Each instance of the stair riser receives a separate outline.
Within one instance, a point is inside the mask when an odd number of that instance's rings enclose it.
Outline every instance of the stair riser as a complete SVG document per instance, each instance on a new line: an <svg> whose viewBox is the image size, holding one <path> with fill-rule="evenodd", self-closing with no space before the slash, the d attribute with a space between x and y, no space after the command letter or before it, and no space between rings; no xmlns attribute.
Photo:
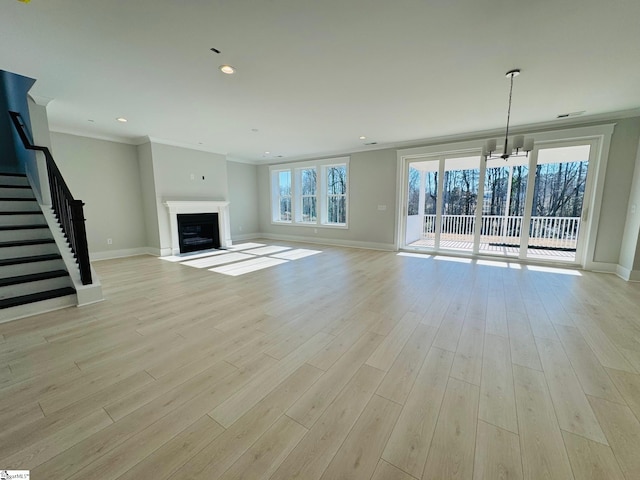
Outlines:
<svg viewBox="0 0 640 480"><path fill-rule="evenodd" d="M42 224L46 223L44 216L41 212L36 214L16 215L0 215L0 225L7 226L16 225Z"/></svg>
<svg viewBox="0 0 640 480"><path fill-rule="evenodd" d="M65 270L66 268L64 262L60 259L56 260L53 260L38 262L25 263L0 267L0 279L24 275L46 272L56 270Z"/></svg>
<svg viewBox="0 0 640 480"><path fill-rule="evenodd" d="M51 233L49 229L45 228L40 228L36 229L14 230L0 231L0 242L6 242L24 240L28 240L42 238L53 238Z"/></svg>
<svg viewBox="0 0 640 480"><path fill-rule="evenodd" d="M27 304L1 310L0 319L0 323L7 322L21 318L77 305L77 297L75 294Z"/></svg>
<svg viewBox="0 0 640 480"><path fill-rule="evenodd" d="M28 181L26 177L16 177L10 176L0 175L0 185L25 185L25 186L29 185Z"/></svg>
<svg viewBox="0 0 640 480"><path fill-rule="evenodd" d="M7 259L12 258L27 257L36 255L53 254L59 253L55 244L56 243L50 243L46 244L42 244L0 248L0 259Z"/></svg>
<svg viewBox="0 0 640 480"><path fill-rule="evenodd" d="M34 198L34 194L33 194L32 190L28 189L16 188L9 188L0 186L0 197L23 198Z"/></svg>
<svg viewBox="0 0 640 480"><path fill-rule="evenodd" d="M41 212L40 207L36 201L15 201L5 200L0 202L0 212L25 211L34 211Z"/></svg>
<svg viewBox="0 0 640 480"><path fill-rule="evenodd" d="M19 284L0 287L0 300L20 296L27 295L39 292L72 286L72 282L68 276L43 280Z"/></svg>

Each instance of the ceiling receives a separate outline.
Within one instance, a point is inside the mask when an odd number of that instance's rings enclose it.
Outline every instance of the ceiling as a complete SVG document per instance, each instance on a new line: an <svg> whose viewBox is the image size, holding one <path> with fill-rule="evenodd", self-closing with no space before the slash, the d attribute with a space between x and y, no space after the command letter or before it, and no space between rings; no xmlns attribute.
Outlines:
<svg viewBox="0 0 640 480"><path fill-rule="evenodd" d="M136 143L150 139L225 154L231 158L255 162L272 162L280 155L287 159L329 155L503 127L505 122L509 83L503 74L515 67L523 71L514 81L512 126L553 121L558 114L585 111L585 116L640 108L640 3L636 0L458 0L211 0L107 0L32 0L30 4L3 0L0 18L0 68L38 79L31 92L38 101L51 100L47 107L51 130ZM225 75L217 68L226 63L238 69L234 75ZM115 121L122 116L129 120L126 124ZM363 146L376 141L377 147Z"/></svg>

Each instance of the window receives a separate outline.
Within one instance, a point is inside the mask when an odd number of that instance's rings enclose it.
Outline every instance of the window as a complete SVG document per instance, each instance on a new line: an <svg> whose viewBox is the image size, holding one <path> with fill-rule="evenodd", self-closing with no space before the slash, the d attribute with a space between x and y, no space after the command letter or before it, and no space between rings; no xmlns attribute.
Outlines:
<svg viewBox="0 0 640 480"><path fill-rule="evenodd" d="M345 164L338 166L331 166L326 168L327 180L327 206L326 223L342 225L346 224L346 178L347 174Z"/></svg>
<svg viewBox="0 0 640 480"><path fill-rule="evenodd" d="M291 222L291 195L292 191L291 176L291 171L279 171L277 174L277 206L276 221L285 222Z"/></svg>
<svg viewBox="0 0 640 480"><path fill-rule="evenodd" d="M298 214L296 221L302 223L317 223L317 169L312 167L308 168L296 169L298 182L300 186L300 201L296 210Z"/></svg>
<svg viewBox="0 0 640 480"><path fill-rule="evenodd" d="M271 166L272 216L273 223L284 223L305 226L326 226L346 228L348 220L348 158L297 163Z"/></svg>

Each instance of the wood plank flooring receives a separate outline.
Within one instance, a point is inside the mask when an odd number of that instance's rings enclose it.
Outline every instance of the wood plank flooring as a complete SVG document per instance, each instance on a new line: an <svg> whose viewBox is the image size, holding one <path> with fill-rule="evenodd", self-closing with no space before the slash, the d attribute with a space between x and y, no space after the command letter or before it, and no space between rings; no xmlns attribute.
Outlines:
<svg viewBox="0 0 640 480"><path fill-rule="evenodd" d="M206 479L322 480L521 479L640 479L640 284L627 283L612 275L547 268L511 267L501 263L399 255L395 253L276 242L292 250L310 248L323 252L236 277L148 256L97 262L95 266L103 284L106 301L0 324L0 469L31 469L32 478L121 480Z"/></svg>

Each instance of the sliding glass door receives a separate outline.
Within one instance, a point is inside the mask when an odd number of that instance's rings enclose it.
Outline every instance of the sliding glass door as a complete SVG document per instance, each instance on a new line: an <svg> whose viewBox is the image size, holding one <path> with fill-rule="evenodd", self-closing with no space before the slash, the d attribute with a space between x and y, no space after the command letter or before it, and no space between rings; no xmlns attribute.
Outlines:
<svg viewBox="0 0 640 480"><path fill-rule="evenodd" d="M529 167L528 168L529 158L511 158L505 161L501 159L487 160L486 165L482 211L482 218L479 253L483 254L519 257L524 216Z"/></svg>
<svg viewBox="0 0 640 480"><path fill-rule="evenodd" d="M576 258L586 188L589 165L590 145L574 145L576 146L554 147L540 149L537 154L535 181L532 198L531 217L529 224L527 258L560 260L574 262Z"/></svg>
<svg viewBox="0 0 640 480"><path fill-rule="evenodd" d="M474 239L476 227L476 215L478 204L478 192L480 181L480 157L444 158L444 170L441 208L440 249L461 251L470 253L474 251Z"/></svg>
<svg viewBox="0 0 640 480"><path fill-rule="evenodd" d="M589 159L593 146L588 142L547 144L537 147L530 156L486 161L478 155L437 155L412 159L407 164L407 187L404 247L437 251L452 251L475 254L558 261L572 263L579 259L582 207L587 204L589 190L588 185Z"/></svg>

